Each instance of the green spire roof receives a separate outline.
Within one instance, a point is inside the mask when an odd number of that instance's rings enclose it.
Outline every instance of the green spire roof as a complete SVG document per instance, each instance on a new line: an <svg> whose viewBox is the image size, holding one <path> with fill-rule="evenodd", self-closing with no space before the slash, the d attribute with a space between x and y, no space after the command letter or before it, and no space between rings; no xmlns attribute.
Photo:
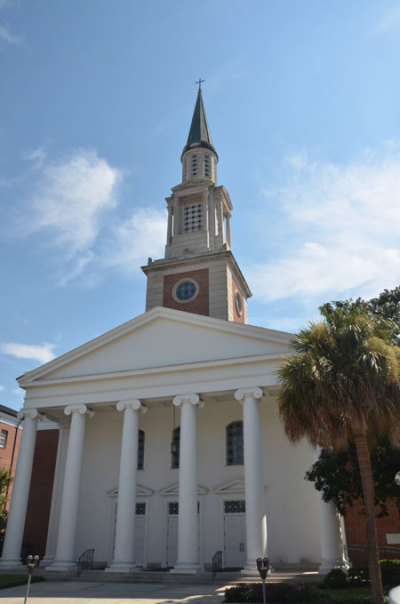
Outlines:
<svg viewBox="0 0 400 604"><path fill-rule="evenodd" d="M201 88L199 87L197 98L190 129L186 145L183 151L183 153L192 147L196 147L200 146L209 148L216 153L215 149L213 146L203 102Z"/></svg>

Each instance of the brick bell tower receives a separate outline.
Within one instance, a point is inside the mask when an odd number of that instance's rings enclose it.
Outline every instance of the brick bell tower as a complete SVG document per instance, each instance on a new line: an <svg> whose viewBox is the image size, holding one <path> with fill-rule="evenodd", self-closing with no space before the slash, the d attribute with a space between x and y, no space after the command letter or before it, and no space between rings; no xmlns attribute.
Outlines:
<svg viewBox="0 0 400 604"><path fill-rule="evenodd" d="M147 277L146 311L158 306L162 306L240 323L247 323L247 300L252 294L231 251L230 217L233 207L227 190L222 186L217 186L217 170L218 156L212 142L202 97L201 84L199 79L199 88L188 139L181 156L182 170L182 183L172 188L172 195L166 199L168 207L167 239L164 258L154 261L149 258L148 265L141 267Z"/></svg>

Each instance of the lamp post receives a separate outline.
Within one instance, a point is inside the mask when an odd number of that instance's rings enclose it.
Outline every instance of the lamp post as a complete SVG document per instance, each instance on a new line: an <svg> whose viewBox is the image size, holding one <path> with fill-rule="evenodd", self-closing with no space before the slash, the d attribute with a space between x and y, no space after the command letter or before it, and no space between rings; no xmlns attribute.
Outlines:
<svg viewBox="0 0 400 604"><path fill-rule="evenodd" d="M31 579L33 572L34 568L39 565L39 559L40 559L38 555L32 556L33 555L28 555L26 564L28 572L28 577L26 593L24 601L24 604L26 604L29 593Z"/></svg>

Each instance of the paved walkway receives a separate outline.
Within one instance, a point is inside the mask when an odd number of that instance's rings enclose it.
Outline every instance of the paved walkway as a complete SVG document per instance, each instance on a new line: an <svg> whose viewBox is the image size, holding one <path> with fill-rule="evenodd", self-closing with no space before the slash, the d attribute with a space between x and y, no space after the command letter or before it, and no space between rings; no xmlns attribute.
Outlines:
<svg viewBox="0 0 400 604"><path fill-rule="evenodd" d="M73 582L49 582L32 583L27 604L170 604L174 603L191 604L221 604L224 593L224 586L205 584L169 584L163 583L153 584L131 583ZM23 604L26 591L26 585L0 590L0 604Z"/></svg>

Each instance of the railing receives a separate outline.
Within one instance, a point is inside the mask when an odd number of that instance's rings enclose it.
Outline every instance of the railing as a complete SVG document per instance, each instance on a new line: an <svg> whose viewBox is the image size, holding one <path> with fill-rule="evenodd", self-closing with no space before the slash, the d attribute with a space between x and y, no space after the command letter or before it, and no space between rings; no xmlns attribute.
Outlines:
<svg viewBox="0 0 400 604"><path fill-rule="evenodd" d="M91 570L93 567L94 551L96 550L92 549L86 549L88 550L84 551L78 559L77 572L77 577L79 577L81 573L85 570Z"/></svg>
<svg viewBox="0 0 400 604"><path fill-rule="evenodd" d="M222 551L217 551L214 555L212 559L212 569L213 579L214 581L217 572L221 572L222 570Z"/></svg>
<svg viewBox="0 0 400 604"><path fill-rule="evenodd" d="M380 557L381 555L385 556L388 554L396 554L400 555L400 547L393 547L379 546L378 548ZM364 545L349 545L348 544L347 549L351 551L360 551L365 552L368 550L368 546Z"/></svg>

